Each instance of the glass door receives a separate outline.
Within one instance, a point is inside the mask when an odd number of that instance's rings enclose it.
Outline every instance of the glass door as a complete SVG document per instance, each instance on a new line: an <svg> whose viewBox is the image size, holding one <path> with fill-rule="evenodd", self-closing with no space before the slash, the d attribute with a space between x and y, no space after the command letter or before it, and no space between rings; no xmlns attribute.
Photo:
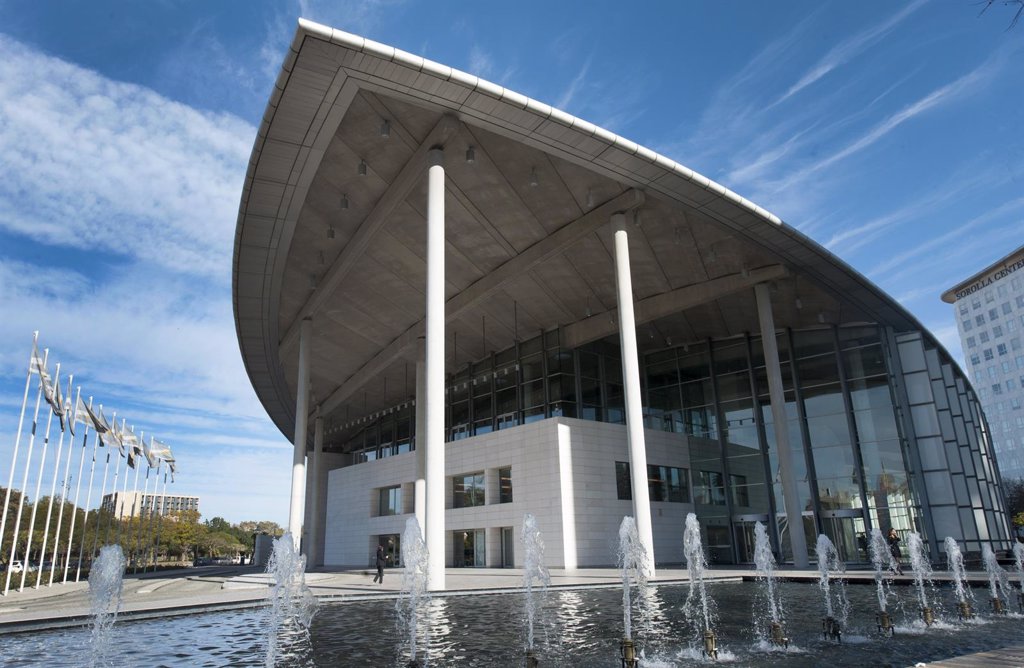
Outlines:
<svg viewBox="0 0 1024 668"><path fill-rule="evenodd" d="M501 530L501 541L502 567L507 568L514 568L514 531L513 527L503 527Z"/></svg>
<svg viewBox="0 0 1024 668"><path fill-rule="evenodd" d="M859 509L843 509L841 510L823 510L821 514L823 530L835 547L840 558L846 563L868 563L870 560L868 552L868 542L863 515Z"/></svg>
<svg viewBox="0 0 1024 668"><path fill-rule="evenodd" d="M486 567L486 562L485 547L486 545L485 530L481 529L473 530L474 538L473 563L471 564L475 567Z"/></svg>
<svg viewBox="0 0 1024 668"><path fill-rule="evenodd" d="M770 531L767 514L758 514L756 515L737 515L733 517L733 530L739 563L753 563L756 540L755 535L756 522L760 522Z"/></svg>

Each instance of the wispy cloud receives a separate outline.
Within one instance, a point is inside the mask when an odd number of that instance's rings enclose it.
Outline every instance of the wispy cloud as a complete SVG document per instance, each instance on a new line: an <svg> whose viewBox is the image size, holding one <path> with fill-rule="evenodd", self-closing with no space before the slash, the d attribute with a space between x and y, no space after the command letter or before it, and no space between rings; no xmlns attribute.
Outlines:
<svg viewBox="0 0 1024 668"><path fill-rule="evenodd" d="M26 251L16 256L9 246L0 250L0 371L5 389L0 404L19 403L31 331L40 329L42 344L51 348L51 362L63 362L62 373L74 373L83 390L142 429L168 440L186 472L221 467L205 476L183 475L178 482L179 491L201 495L206 511L232 515L235 500L244 496L263 517L284 519L278 501L288 489L287 467L273 467L287 443L270 423L251 388L238 353L230 296L230 266L239 194L256 128L233 116L203 112L164 97L147 88L106 79L96 73L42 54L8 37L0 38L0 234ZM0 429L13 434L17 411L2 411ZM0 441L0 461L9 461L11 442ZM253 487L250 477L267 483Z"/></svg>
<svg viewBox="0 0 1024 668"><path fill-rule="evenodd" d="M585 83L591 64L593 58L588 58L584 63L577 74L556 102L555 106L560 109L568 110L578 93Z"/></svg>
<svg viewBox="0 0 1024 668"><path fill-rule="evenodd" d="M779 104L821 79L838 67L848 62L877 42L927 2L927 0L917 0L906 6L888 19L865 30L839 43L800 77L772 106Z"/></svg>

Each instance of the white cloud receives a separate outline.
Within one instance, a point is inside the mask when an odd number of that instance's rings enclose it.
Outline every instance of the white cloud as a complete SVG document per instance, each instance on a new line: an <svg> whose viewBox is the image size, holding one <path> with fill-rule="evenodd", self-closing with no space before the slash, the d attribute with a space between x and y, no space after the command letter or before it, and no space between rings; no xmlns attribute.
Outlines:
<svg viewBox="0 0 1024 668"><path fill-rule="evenodd" d="M244 170L252 144L254 128L234 116L199 112L139 86L108 80L89 70L43 55L7 37L0 36L0 147L0 228L44 243L119 254L189 274L227 276L231 266L223 260L230 253L234 223Z"/></svg>
<svg viewBox="0 0 1024 668"><path fill-rule="evenodd" d="M0 233L12 241L0 251L0 428L12 437L16 430L32 330L41 330L40 344L51 348L51 368L57 360L110 415L116 410L132 425L169 442L183 470L175 486L179 493L200 495L204 516L284 521L290 472L289 444L271 424L250 386L239 354L232 313L230 274L237 207L255 128L235 117L201 112L142 87L109 80L96 73L45 55L0 35ZM0 441L0 462L10 462L13 438Z"/></svg>

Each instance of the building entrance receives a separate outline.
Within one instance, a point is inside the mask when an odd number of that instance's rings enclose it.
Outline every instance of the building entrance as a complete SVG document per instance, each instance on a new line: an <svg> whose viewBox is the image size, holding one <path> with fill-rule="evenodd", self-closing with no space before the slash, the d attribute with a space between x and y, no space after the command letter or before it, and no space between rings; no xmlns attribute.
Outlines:
<svg viewBox="0 0 1024 668"><path fill-rule="evenodd" d="M501 530L501 566L504 568L514 568L514 531L513 527L503 527Z"/></svg>
<svg viewBox="0 0 1024 668"><path fill-rule="evenodd" d="M821 515L822 529L833 543L841 560L846 563L867 563L871 560L868 551L868 540L862 511L858 509L842 509L838 510L822 510Z"/></svg>
<svg viewBox="0 0 1024 668"><path fill-rule="evenodd" d="M453 554L455 567L482 567L486 566L485 543L485 530L481 529L453 530Z"/></svg>
<svg viewBox="0 0 1024 668"><path fill-rule="evenodd" d="M750 514L733 516L733 529L739 563L754 563L754 552L756 543L755 528L756 523L761 522L769 532L768 514Z"/></svg>

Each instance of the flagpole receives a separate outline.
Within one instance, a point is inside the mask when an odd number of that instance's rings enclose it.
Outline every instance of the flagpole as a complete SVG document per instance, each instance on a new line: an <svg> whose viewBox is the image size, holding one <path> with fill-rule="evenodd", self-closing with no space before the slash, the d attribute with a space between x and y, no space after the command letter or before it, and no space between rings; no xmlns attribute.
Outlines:
<svg viewBox="0 0 1024 668"><path fill-rule="evenodd" d="M89 432L90 423L87 419L82 421L85 424L79 470L76 486L76 491L70 523L67 549L64 566L62 584L66 584L68 578L74 534L83 475L85 457ZM78 419L79 400L76 400L74 420ZM86 511L83 518L83 535L87 515ZM94 469L95 463L95 444L92 460ZM89 396L89 406L91 409L93 398ZM78 395L80 400L81 389L79 386ZM90 472L90 488L92 484L92 476Z"/></svg>
<svg viewBox="0 0 1024 668"><path fill-rule="evenodd" d="M128 526L126 540L131 541L131 524L136 508L137 491L138 487L139 468L137 459L134 457L131 461L135 461L134 469L135 473L133 485L133 493L131 509L128 519ZM118 521L117 532L118 536L116 542L120 543L120 537L122 526L122 522ZM134 450L135 446L134 442L129 445L134 455ZM128 475L126 468L125 489L127 488L127 479ZM140 438L144 436L144 432L140 431ZM125 492L125 501L127 500L127 496Z"/></svg>
<svg viewBox="0 0 1024 668"><path fill-rule="evenodd" d="M125 475L122 485L121 506L123 510L126 503L127 489L127 484L129 475L128 470L133 456L131 442L124 445L125 467L124 471ZM120 544L121 523L118 520L115 543ZM111 517L105 535L105 543L106 538L109 534L110 524L113 524L115 512ZM117 484L116 479L111 493L116 497ZM135 425L129 426L129 432L134 437L133 429ZM116 502L113 505L116 512L117 506ZM122 433L124 436L124 431L122 427Z"/></svg>
<svg viewBox="0 0 1024 668"><path fill-rule="evenodd" d="M136 557L133 575L138 573L139 554L142 550L143 524L143 509L145 505L145 498L148 494L149 486L149 481L150 463L149 456L144 453L146 464L146 471L143 495L139 503L139 516L138 529L136 532L135 547ZM143 447L145 452L145 444L143 440Z"/></svg>
<svg viewBox="0 0 1024 668"><path fill-rule="evenodd" d="M162 533L162 525L163 517L166 512L166 500L167 478L167 473L165 470L163 477L163 482L160 503L160 510L157 521L157 529L156 544L154 554L154 559L153 572L155 572L157 567L159 556L159 549Z"/></svg>
<svg viewBox="0 0 1024 668"><path fill-rule="evenodd" d="M32 426L26 456L25 470L20 488L21 493L12 537L12 541L5 580L3 595L6 596L9 590L12 571L11 570L16 553L17 541L25 498L24 490L27 486L31 463L31 459L38 419L38 415L43 391L42 376L40 372L40 383L35 406ZM44 354L41 371L45 370L48 357L48 349L44 349ZM28 568L28 564L23 564L23 570Z"/></svg>
<svg viewBox="0 0 1024 668"><path fill-rule="evenodd" d="M158 464L155 476L153 497L150 504L148 536L146 543L146 559L143 571L144 573L149 563L149 555L153 547L154 533L154 519L156 515L157 491L159 484L160 473L162 468L162 460L158 458Z"/></svg>
<svg viewBox="0 0 1024 668"><path fill-rule="evenodd" d="M101 486L101 493L97 513L97 525L92 548L90 554L94 556L97 552L97 545L103 517L102 509L106 492L106 485L111 452L110 444L102 441L101 437L101 443L107 450L106 455L103 479ZM116 501L116 493L117 485L120 469L120 458L115 459L115 474L112 487L113 488L112 501ZM109 535L110 520L108 517L108 521L104 530L104 545L108 544L107 539ZM116 423L116 412L114 412L112 417L113 423ZM102 403L100 409L102 416ZM117 506L113 502L111 506Z"/></svg>
<svg viewBox="0 0 1024 668"><path fill-rule="evenodd" d="M75 579L76 583L80 580L81 570L87 536L86 532L89 508L91 504L91 496L94 485L94 479L96 460L100 439L100 433L97 425L93 424L96 428L93 435L94 439L92 460L83 521L82 533L83 533L79 552ZM92 398L90 398L89 408L91 409L92 403ZM109 451L107 454L107 464L109 464ZM104 482L106 478L106 466L104 472ZM99 408L102 412L102 403ZM99 515L96 521L99 522Z"/></svg>
<svg viewBox="0 0 1024 668"><path fill-rule="evenodd" d="M63 452L63 444L65 433L63 415L65 411L65 405L61 397L57 396L57 402L60 406L61 416L61 431L55 460L44 530L43 542L40 551L40 565L34 589L39 588L43 573L43 567L48 541L50 525L57 482L60 472L60 465ZM73 375L69 375L68 386L68 394L70 395L73 385ZM57 382L58 374L55 374L54 385L58 387Z"/></svg>
<svg viewBox="0 0 1024 668"><path fill-rule="evenodd" d="M37 346L39 331L34 331L33 336L33 344L30 356L21 412L19 418L8 481L6 489L2 516L0 516L0 556L3 552L2 548L3 538L5 534L6 523L10 501L18 453L31 382L32 368L37 352ZM11 539L16 543L16 533Z"/></svg>
<svg viewBox="0 0 1024 668"><path fill-rule="evenodd" d="M23 591L24 585L31 563L31 549L34 533L34 527L41 498L40 496L42 480L45 469L46 458L54 414L53 407L50 403L46 425L40 459L28 532L27 537L24 564L21 574L18 591ZM54 387L59 387L60 362L55 365L55 374L52 382ZM38 566L36 580L37 586L41 575L43 553L41 553ZM48 403L53 397L47 396ZM51 389L51 395L57 390ZM43 381L45 386L45 377Z"/></svg>
<svg viewBox="0 0 1024 668"><path fill-rule="evenodd" d="M72 435L69 445L62 484L62 491L51 561L51 565L48 586L52 586L57 561L62 521L70 485L69 475L71 463L73 459L74 436L73 429L81 390L79 386L71 407L71 420L68 424L68 428ZM68 397L72 395L72 383L73 375L69 379ZM84 464L84 447L82 460Z"/></svg>

